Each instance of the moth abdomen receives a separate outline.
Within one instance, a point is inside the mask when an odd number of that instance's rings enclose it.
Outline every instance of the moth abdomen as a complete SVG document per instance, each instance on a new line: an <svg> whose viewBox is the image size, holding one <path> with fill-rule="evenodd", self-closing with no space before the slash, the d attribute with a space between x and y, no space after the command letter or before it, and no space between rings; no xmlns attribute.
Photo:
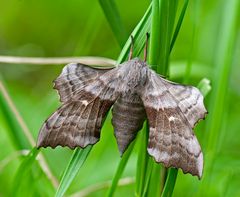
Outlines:
<svg viewBox="0 0 240 197"><path fill-rule="evenodd" d="M139 95L133 94L127 94L129 95L125 95L118 98L113 107L112 113L113 113L112 123L114 127L114 134L117 140L119 150L122 155L126 149L135 137L137 133L137 131L141 129L146 116L145 111L143 107L142 102L138 96Z"/></svg>

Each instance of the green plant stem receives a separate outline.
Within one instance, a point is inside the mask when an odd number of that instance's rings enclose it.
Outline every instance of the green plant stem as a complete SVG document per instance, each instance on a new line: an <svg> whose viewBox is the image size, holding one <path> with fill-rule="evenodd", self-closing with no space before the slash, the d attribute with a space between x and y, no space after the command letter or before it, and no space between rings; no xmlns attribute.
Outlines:
<svg viewBox="0 0 240 197"><path fill-rule="evenodd" d="M135 192L137 196L141 196L143 192L145 189L145 184L144 186L145 180L146 174L147 174L146 170L149 162L147 161L150 159L147 152L148 133L148 127L147 123L145 123L142 131L139 137L140 139L140 145L139 149L137 165L136 182L136 192Z"/></svg>
<svg viewBox="0 0 240 197"><path fill-rule="evenodd" d="M185 0L184 3L183 7L182 7L180 15L175 29L172 40L170 46L170 54L172 50L178 35L183 21L186 11L186 10L188 6L189 0Z"/></svg>
<svg viewBox="0 0 240 197"><path fill-rule="evenodd" d="M16 116L13 112L11 108L12 105L12 109L13 108L13 104L11 100L10 99L1 76L0 77L0 110L3 112L5 120L7 124L6 124L9 128L9 136L10 136L13 143L17 150L30 149L30 143L28 142L23 134L22 128L19 125L19 123Z"/></svg>
<svg viewBox="0 0 240 197"><path fill-rule="evenodd" d="M182 18L179 22L176 30L172 40L173 29L175 18L177 7L177 1L157 0L153 0L152 21L150 41L150 46L149 63L152 67L158 73L166 76L168 69L168 64L170 52L173 46L179 31L180 25L184 15L182 13ZM164 186L166 178L166 170L163 166L161 172L161 177L160 181L159 190L156 195L160 195L161 191ZM151 179L159 180L159 174L160 168L154 167L155 171L156 171ZM149 189L152 191L155 189Z"/></svg>
<svg viewBox="0 0 240 197"><path fill-rule="evenodd" d="M114 0L99 0L99 2L105 15L112 30L121 48L122 47L123 47L125 42L127 38L127 34L121 18L116 4Z"/></svg>
<svg viewBox="0 0 240 197"><path fill-rule="evenodd" d="M198 37L198 27L200 15L200 8L201 6L200 1L195 1L192 13L193 17L192 16L193 20L192 36L190 48L188 60L186 66L184 78L183 82L186 84L189 82L190 77L192 70L192 65L193 61L196 51L195 49L196 41Z"/></svg>
<svg viewBox="0 0 240 197"><path fill-rule="evenodd" d="M119 181L123 172L123 170L124 170L128 160L132 152L135 142L136 141L132 142L126 151L121 159L120 163L119 163L118 167L111 184L110 188L108 192L108 197L112 197L113 196Z"/></svg>
<svg viewBox="0 0 240 197"><path fill-rule="evenodd" d="M146 34L148 31L149 33L150 24L151 4L150 5L140 22L138 24L133 31L131 35L134 37L134 42L135 40L134 46L133 57L138 56L139 56L145 44ZM127 154L121 159L117 169L115 173L111 187L110 187L108 192L108 196L112 196L114 193L116 189L117 184L124 170L131 153L131 149L133 148L134 144L127 149L129 149ZM131 41L130 37L129 37L122 50L118 58L117 63L118 64L119 64L128 58L129 50L130 49ZM143 180L141 179L137 179L136 184L136 185L140 185L139 181ZM144 150L146 153L146 148ZM139 171L139 167L138 170L136 171ZM145 170L145 168L142 169ZM137 175L138 177L138 172Z"/></svg>
<svg viewBox="0 0 240 197"><path fill-rule="evenodd" d="M87 147L83 149L77 148L74 152L71 159L70 160L68 165L64 172L63 177L62 175L61 181L55 195L57 197L62 197L69 187L73 180L76 176L79 170L84 163L88 156L92 148L92 145L88 145Z"/></svg>
<svg viewBox="0 0 240 197"><path fill-rule="evenodd" d="M175 185L178 171L176 168L171 168L173 169L169 170L165 186L163 189L163 191L161 197L171 197L172 195L173 190Z"/></svg>
<svg viewBox="0 0 240 197"><path fill-rule="evenodd" d="M150 42L150 46L148 58L148 62L152 67L152 69L156 71L158 66L159 59L160 43L160 28L159 28L161 23L160 22L160 16L159 1L157 0L153 0L152 11L152 22L151 29ZM162 72L161 74L163 74Z"/></svg>
<svg viewBox="0 0 240 197"><path fill-rule="evenodd" d="M146 33L150 31L151 21L151 16L152 4L150 4L147 10L141 20L137 25L131 34L134 38L134 44L133 57L134 57L138 56L141 52L145 44L146 38ZM117 60L117 65L128 59L129 52L131 44L131 38L129 37L124 46Z"/></svg>
<svg viewBox="0 0 240 197"><path fill-rule="evenodd" d="M160 44L157 72L160 74L165 75L167 74L168 70L169 57L170 53L169 54L170 49L174 25L178 2L177 0L167 1L169 0L159 0L160 18Z"/></svg>
<svg viewBox="0 0 240 197"><path fill-rule="evenodd" d="M21 186L21 180L23 180L27 175L28 177L33 165L33 164L36 160L37 154L38 156L39 150L37 148L33 148L28 154L19 167L19 168L15 176L14 182L13 183L12 192L12 196L20 196L19 194Z"/></svg>

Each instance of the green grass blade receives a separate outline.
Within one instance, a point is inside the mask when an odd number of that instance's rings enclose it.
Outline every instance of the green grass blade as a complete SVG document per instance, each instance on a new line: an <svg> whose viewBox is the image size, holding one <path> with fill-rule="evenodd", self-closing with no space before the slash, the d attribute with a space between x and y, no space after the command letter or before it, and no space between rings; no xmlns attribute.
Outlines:
<svg viewBox="0 0 240 197"><path fill-rule="evenodd" d="M165 185L164 184L162 195L163 197L167 196L171 196L174 189L176 180L177 178L177 174L178 170L174 168L170 168L168 171L168 173ZM178 19L177 25L176 25L172 39L170 45L170 50L169 52L170 54L173 48L178 35L184 18L189 1L190 0L185 0L180 15ZM164 181L164 178L161 180Z"/></svg>
<svg viewBox="0 0 240 197"><path fill-rule="evenodd" d="M83 149L81 149L77 148L74 152L67 167L64 172L63 176L62 176L60 184L56 192L55 196L58 197L62 197L65 193L69 187L73 180L76 176L79 170L84 163L86 159L92 148L92 145L90 145Z"/></svg>
<svg viewBox="0 0 240 197"><path fill-rule="evenodd" d="M150 31L151 19L151 3L141 20L135 28L131 34L134 38L134 44L133 57L134 57L138 56L141 52L145 44L146 38L146 33ZM129 52L131 44L131 38L129 37L122 50L118 58L117 63L118 64L128 59Z"/></svg>
<svg viewBox="0 0 240 197"><path fill-rule="evenodd" d="M33 164L36 160L37 154L38 156L39 150L37 148L33 148L26 157L23 161L19 167L17 171L16 176L13 183L12 194L12 196L22 196L18 194L20 194L20 190L22 183L26 177L28 177L32 168Z"/></svg>
<svg viewBox="0 0 240 197"><path fill-rule="evenodd" d="M160 5L159 0L153 0L152 3L152 9L151 26L150 43L150 47L148 57L148 62L155 71L159 70L158 69L160 54L160 33L161 29L160 28L161 24L160 11ZM149 190L152 190L151 192L155 193L154 195L158 196L158 194L153 191L153 185L149 185L149 182L156 178L156 180L158 175L158 178L160 174L159 172L155 172L157 175L150 176L152 175L152 171L153 169L157 169L155 165L159 165L154 163L153 163L152 159L150 159L148 154L147 153L143 155L139 151L139 160L141 161L141 165L137 166L138 170L137 171L141 173L139 176L141 180L137 189L137 196L140 196L147 195ZM149 130L147 126L144 131L147 139L142 142L142 146L147 148L148 138L148 134ZM148 167L151 166L150 170ZM143 150L146 151L148 150Z"/></svg>
<svg viewBox="0 0 240 197"><path fill-rule="evenodd" d="M118 42L122 48L127 38L127 35L126 30L121 19L117 6L114 0L99 0L99 2L105 15L108 22Z"/></svg>
<svg viewBox="0 0 240 197"><path fill-rule="evenodd" d="M169 55L170 47L173 31L175 21L175 17L177 9L178 1L176 0L171 1L165 0L159 0L160 18L160 26L157 28L160 28L160 31L158 44L160 44L160 48L158 52L159 54L158 53L159 58L157 58L157 64L154 65L162 65L157 67L157 72L160 74L166 75L168 71Z"/></svg>
<svg viewBox="0 0 240 197"><path fill-rule="evenodd" d="M185 0L178 20L173 36L170 46L170 53L172 50L178 35L183 21L186 11L189 1L190 0Z"/></svg>
<svg viewBox="0 0 240 197"><path fill-rule="evenodd" d="M144 189L141 195L138 196L150 196L152 195L148 195L149 190L149 186L151 179L153 172L154 174L153 170L154 172L153 166L155 162L154 160L153 162L153 160L149 158L148 161L147 165L145 171L146 169L146 173L145 182Z"/></svg>
<svg viewBox="0 0 240 197"><path fill-rule="evenodd" d="M199 91L200 90L204 97L206 97L208 95L212 88L210 84L210 80L206 78L203 78L199 83L197 87L198 87Z"/></svg>
<svg viewBox="0 0 240 197"><path fill-rule="evenodd" d="M161 197L170 197L172 196L172 192L173 192L177 176L178 170L175 168L170 168L172 169L168 170L168 175L166 181L165 186L162 193Z"/></svg>
<svg viewBox="0 0 240 197"><path fill-rule="evenodd" d="M151 32L150 45L149 64L152 65L153 69L156 70L158 74L166 75L168 70L168 63L170 52L171 47L172 39L172 35L175 18L176 13L177 9L177 1L155 0L153 3L152 21ZM160 181L159 187L154 184L150 184L150 187L147 189L152 193L149 195L154 195L159 196L164 185L166 177L166 170L164 167L160 168L159 164L154 164L154 171L151 181L152 183ZM161 170L161 180L159 175ZM177 33L174 35L177 36ZM176 37L173 38L176 39Z"/></svg>
<svg viewBox="0 0 240 197"><path fill-rule="evenodd" d="M193 63L194 58L196 54L196 48L195 50L196 41L198 37L199 28L198 27L200 15L200 11L201 5L200 1L195 1L193 5L194 5L192 12L194 13L192 19L193 17L193 24L191 40L190 51L188 59L186 66L184 79L183 81L186 85L189 81L190 77L192 73Z"/></svg>
<svg viewBox="0 0 240 197"><path fill-rule="evenodd" d="M151 29L150 42L150 46L148 58L148 62L155 71L157 70L157 66L159 62L158 63L159 58L160 44L160 24L161 26L160 19L160 8L159 1L157 0L153 0L152 11L152 20Z"/></svg>
<svg viewBox="0 0 240 197"><path fill-rule="evenodd" d="M106 196L111 197L113 196L119 181L124 170L130 156L134 147L135 143L135 142L136 141L132 142L126 151L121 159L116 172L112 181L112 183L109 189L108 194L108 195Z"/></svg>
<svg viewBox="0 0 240 197"><path fill-rule="evenodd" d="M152 173L149 184L148 185L148 180L146 176L146 181L145 183L147 187L147 191L146 195L149 196L160 196L161 190L163 186L162 182L161 181L162 175L163 170L161 169L166 169L163 166L158 163L157 164L153 158L149 158L149 160L148 161L152 163Z"/></svg>
<svg viewBox="0 0 240 197"><path fill-rule="evenodd" d="M9 135L11 138L11 140L15 146L18 150L26 149L30 148L30 145L23 134L21 128L17 122L16 118L11 109L9 106L9 102L7 100L8 95L7 94L5 86L2 79L1 80L1 75L0 77L0 109L4 115L5 121L6 122L9 129Z"/></svg>
<svg viewBox="0 0 240 197"><path fill-rule="evenodd" d="M140 144L138 156L137 166L136 179L136 188L135 192L137 196L141 196L143 192L144 188L145 177L146 175L146 170L148 163L148 161L150 158L147 152L148 131L148 127L147 124L148 123L144 124L143 130L140 134L139 138Z"/></svg>
<svg viewBox="0 0 240 197"><path fill-rule="evenodd" d="M168 71L168 62L169 56L179 32L186 10L189 1L185 1L172 38L172 35L177 7L177 1L166 1L162 0L158 1L157 0L153 1L153 5L152 28L152 35L150 44L150 55L149 62L157 72L161 74L166 75ZM161 183L160 190L164 189L164 193L172 193L173 189L175 184L172 184L172 187L169 186L169 181L167 185L164 185L166 177L166 169L163 167L161 171ZM168 175L168 180L171 181L170 183L175 183L176 180L176 176L174 172L174 169L170 169ZM153 174L157 174L152 178L152 182L159 182L159 172L160 170L156 165L155 170L156 172ZM148 190L153 193L149 195L153 195L157 192L157 197L161 192L157 187L153 188L153 187Z"/></svg>
<svg viewBox="0 0 240 197"><path fill-rule="evenodd" d="M140 22L138 24L133 31L131 35L134 37L134 46L133 57L138 56L141 52L145 44L146 37L146 33L149 32L150 25L150 21L151 5L150 5ZM120 162L117 169L113 179L113 181L108 193L108 196L112 196L115 191L117 185L123 171L124 170L128 160L131 153L131 148L132 150L133 146L130 146L127 151L126 157L124 154L124 157ZM122 62L128 58L129 51L131 43L131 41L130 37L129 37L119 56L118 60L118 64Z"/></svg>

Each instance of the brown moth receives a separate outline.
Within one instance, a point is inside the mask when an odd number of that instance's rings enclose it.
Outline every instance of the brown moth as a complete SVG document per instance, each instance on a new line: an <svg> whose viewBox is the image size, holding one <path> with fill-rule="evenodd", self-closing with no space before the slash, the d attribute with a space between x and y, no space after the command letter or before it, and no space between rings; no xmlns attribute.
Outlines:
<svg viewBox="0 0 240 197"><path fill-rule="evenodd" d="M166 167L170 167L181 168L184 173L190 173L201 178L203 167L203 155L197 139L193 132L194 125L200 120L204 118L207 112L203 103L203 96L197 88L174 83L163 78L150 69L146 62L137 58L131 59L132 49L129 60L115 68L106 70L95 69L83 64L73 63L66 65L60 75L54 82L54 86L58 91L62 105L46 120L41 129L38 138L37 147L46 147L67 146L73 149L76 147L85 147L90 144L94 144L99 140L101 128L108 111L112 107L112 123L114 128L114 132L120 153L123 154L126 149L136 136L138 131L141 129L146 118L148 120L150 129L147 152L158 162L160 162Z"/></svg>

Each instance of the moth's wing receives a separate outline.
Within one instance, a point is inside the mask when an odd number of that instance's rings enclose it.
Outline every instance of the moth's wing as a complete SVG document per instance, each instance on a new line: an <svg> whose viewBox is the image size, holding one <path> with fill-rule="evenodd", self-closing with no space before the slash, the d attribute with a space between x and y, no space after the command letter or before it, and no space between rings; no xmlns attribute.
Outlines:
<svg viewBox="0 0 240 197"><path fill-rule="evenodd" d="M94 144L99 140L101 127L106 115L113 103L114 103L121 92L121 86L119 85L123 82L120 79L122 75L118 73L117 68L103 74L99 77L93 82L87 85L78 91L72 97L68 102L63 104L60 108L47 119L41 129L39 134L37 146L40 147L45 147L49 146L54 148L58 145L63 146L67 146L71 148L80 147L84 147L90 144Z"/></svg>
<svg viewBox="0 0 240 197"><path fill-rule="evenodd" d="M60 96L60 101L63 102L67 102L67 101L72 99L73 95L74 96L81 90L89 84L95 80L101 75L108 71L110 69L96 69L86 65L78 63L69 63L71 64L67 64L63 69L62 72L56 80L54 80L54 88L57 89Z"/></svg>
<svg viewBox="0 0 240 197"><path fill-rule="evenodd" d="M162 78L157 75L153 71L149 70L148 77L143 91L141 91L141 98L144 104L150 128L148 147L149 154L153 156L156 161L163 163L165 167L172 167L181 168L184 173L191 173L192 175L196 175L200 178L202 176L203 164L203 157L201 148L195 135L194 134L192 129L197 121L204 118L206 111L203 102L203 96L197 88L189 86L185 86L173 83Z"/></svg>
<svg viewBox="0 0 240 197"><path fill-rule="evenodd" d="M142 128L144 120L145 120L146 116L144 107L142 102L140 98L137 94L133 93L131 94L126 94L122 95L118 98L113 106L112 113L113 114L112 123L114 128L114 132L117 142L120 153L123 154L129 145L134 139L135 138L138 131Z"/></svg>

